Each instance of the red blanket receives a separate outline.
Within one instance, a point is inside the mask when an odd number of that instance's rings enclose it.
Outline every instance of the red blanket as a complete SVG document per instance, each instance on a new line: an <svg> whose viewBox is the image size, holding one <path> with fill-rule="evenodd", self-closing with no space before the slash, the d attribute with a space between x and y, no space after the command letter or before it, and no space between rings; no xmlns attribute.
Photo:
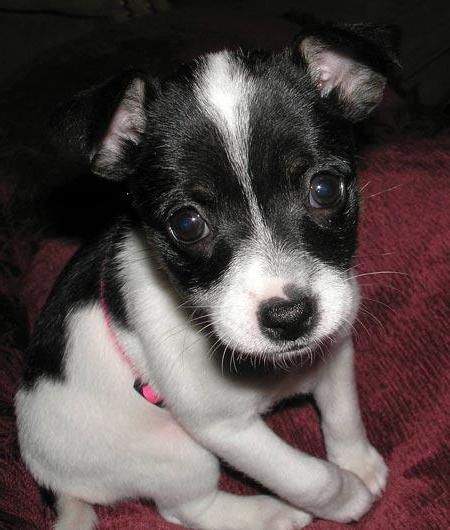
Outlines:
<svg viewBox="0 0 450 530"><path fill-rule="evenodd" d="M361 174L364 202L356 267L363 290L363 304L356 325L357 368L362 410L370 439L385 457L390 470L389 484L384 495L355 527L359 529L381 530L410 529L444 529L450 526L449 482L450 478L449 425L449 306L450 279L448 254L450 237L450 136L445 134L429 140L405 140L372 149L364 154ZM41 503L37 486L21 462L18 450L12 404L20 373L20 352L12 346L26 339L10 336L14 329L6 324L0 362L0 528L45 529L52 527L53 513ZM25 276L14 283L0 282L2 307L10 308L12 296L19 286L32 322L57 274L75 248L57 240L47 240L41 246ZM308 401L291 404L273 414L268 421L279 435L296 447L318 456L325 456L316 413ZM164 521L149 503L130 502L98 509L101 529L169 529L178 527ZM241 494L253 493L256 487L224 470L222 488ZM27 250L18 238L9 250L20 261ZM342 528L346 526L317 520L311 527L319 530ZM1 270L0 279L4 280L6 272Z"/></svg>

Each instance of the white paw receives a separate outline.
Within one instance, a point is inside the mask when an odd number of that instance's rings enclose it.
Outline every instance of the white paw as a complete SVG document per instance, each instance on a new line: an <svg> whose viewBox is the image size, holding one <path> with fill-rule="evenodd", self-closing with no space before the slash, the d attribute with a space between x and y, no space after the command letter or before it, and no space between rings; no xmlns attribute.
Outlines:
<svg viewBox="0 0 450 530"><path fill-rule="evenodd" d="M342 455L338 458L334 459L334 462L344 469L350 471L355 474L361 479L372 494L377 497L382 493L386 486L388 474L388 469L383 459L373 446L367 444L364 448Z"/></svg>
<svg viewBox="0 0 450 530"><path fill-rule="evenodd" d="M311 510L318 517L344 523L359 520L370 508L374 500L373 496L361 479L351 472L336 468L339 476L338 487L334 487L329 489L336 489L334 493L325 504Z"/></svg>
<svg viewBox="0 0 450 530"><path fill-rule="evenodd" d="M286 509L282 509L269 520L264 526L264 530L298 530L304 528L312 522L312 516L309 514L293 508L291 508L286 505Z"/></svg>

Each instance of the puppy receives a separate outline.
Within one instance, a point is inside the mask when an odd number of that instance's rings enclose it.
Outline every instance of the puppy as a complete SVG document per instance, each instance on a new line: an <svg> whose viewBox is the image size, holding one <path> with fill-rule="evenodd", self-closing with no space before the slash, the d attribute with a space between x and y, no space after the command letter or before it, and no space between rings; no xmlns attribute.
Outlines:
<svg viewBox="0 0 450 530"><path fill-rule="evenodd" d="M91 529L97 525L93 504L107 504L130 498L152 498L164 519L189 527L208 530L292 529L305 527L314 516L344 523L361 518L386 485L387 467L367 438L359 410L354 377L351 325L358 308L358 290L351 264L357 241L358 192L353 155L352 123L364 118L382 99L386 69L394 60L389 30L372 26L326 26L306 30L291 46L278 53L223 51L203 56L176 76L162 80L131 72L81 94L63 108L60 129L69 153L88 162L92 173L111 180L126 180L135 214L121 219L102 237L80 249L60 276L36 325L16 403L20 446L24 461L39 484L55 493L57 500L57 529ZM260 417L279 401L299 393L312 393L320 410L328 462L297 451L276 436ZM277 495L241 497L218 490L219 458L260 483Z"/></svg>

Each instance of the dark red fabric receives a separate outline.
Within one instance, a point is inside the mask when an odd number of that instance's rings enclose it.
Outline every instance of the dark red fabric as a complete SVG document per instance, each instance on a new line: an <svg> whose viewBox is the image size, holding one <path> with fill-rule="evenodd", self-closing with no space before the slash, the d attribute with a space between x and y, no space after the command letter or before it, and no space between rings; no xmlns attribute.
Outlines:
<svg viewBox="0 0 450 530"><path fill-rule="evenodd" d="M450 235L449 199L450 195L450 135L443 135L427 140L402 140L392 144L373 148L365 153L362 162L365 167L360 173L364 200L356 271L360 276L364 299L356 327L357 369L362 409L369 437L385 458L390 469L390 478L386 493L355 527L364 530L409 529L444 529L450 526L449 476L450 456L448 447L449 423L449 306L450 280L448 258ZM5 342L0 367L1 398L0 477L0 524L1 528L48 529L53 521L53 513L41 503L37 487L20 460L17 444L12 402L19 378L20 354ZM23 282L22 295L33 321L58 272L74 250L74 246L54 240L43 243ZM316 413L310 404L287 406L273 415L267 421L283 438L298 448L319 456L325 456ZM179 527L165 522L148 503L130 502L98 509L101 529L147 529L166 530ZM222 487L233 492L247 494L256 491L249 485L224 471ZM346 526L317 520L312 527L318 530L341 528ZM2 294L7 298L11 287L3 282L0 286ZM16 252L28 253L17 242Z"/></svg>

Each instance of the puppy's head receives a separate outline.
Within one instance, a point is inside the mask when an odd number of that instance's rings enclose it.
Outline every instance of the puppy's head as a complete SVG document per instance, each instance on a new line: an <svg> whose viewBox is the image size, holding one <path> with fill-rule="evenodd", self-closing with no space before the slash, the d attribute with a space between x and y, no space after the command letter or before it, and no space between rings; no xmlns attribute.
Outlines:
<svg viewBox="0 0 450 530"><path fill-rule="evenodd" d="M126 180L149 241L177 288L212 319L215 333L222 342L238 352L278 356L301 352L347 327L353 319L359 299L349 266L356 246L358 195L352 152L352 123L365 117L380 102L385 84L385 66L392 61L387 30L360 26L345 27L327 26L306 31L292 47L277 53L223 51L201 57L175 77L161 81L142 75L126 75L80 96L66 108L65 133L77 139L70 144L87 155L92 172L113 180Z"/></svg>

